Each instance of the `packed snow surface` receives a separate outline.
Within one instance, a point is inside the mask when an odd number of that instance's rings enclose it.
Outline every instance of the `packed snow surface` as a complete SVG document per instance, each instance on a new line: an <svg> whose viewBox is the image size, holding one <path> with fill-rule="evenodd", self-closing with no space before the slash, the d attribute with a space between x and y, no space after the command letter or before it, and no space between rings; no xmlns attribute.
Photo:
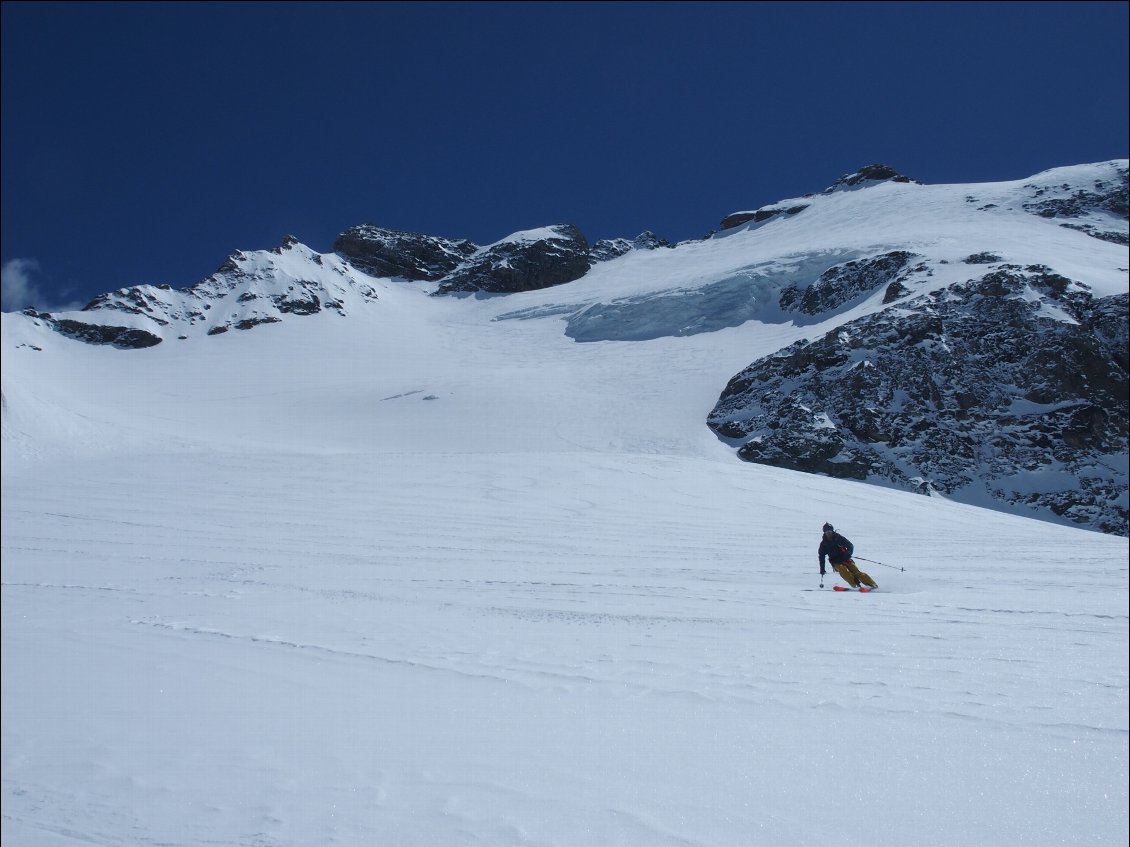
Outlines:
<svg viewBox="0 0 1130 847"><path fill-rule="evenodd" d="M1108 845L1127 843L1128 605L1126 540L882 488L740 463L704 424L728 376L814 329L757 320L697 332L578 343L563 331L577 308L706 289L769 257L755 249L763 229L731 234L717 244L626 255L562 289L480 300L429 297L423 288L372 281L377 298L353 309L135 351L81 345L18 315L3 315L2 834L6 845L676 845L729 846ZM825 520L849 537L879 592L834 593L835 575L819 578L816 550ZM1077 234L1048 225L1066 260L1092 264ZM827 250L852 250L851 239L828 240ZM902 184L868 191L931 191ZM820 198L836 204L868 192Z"/></svg>

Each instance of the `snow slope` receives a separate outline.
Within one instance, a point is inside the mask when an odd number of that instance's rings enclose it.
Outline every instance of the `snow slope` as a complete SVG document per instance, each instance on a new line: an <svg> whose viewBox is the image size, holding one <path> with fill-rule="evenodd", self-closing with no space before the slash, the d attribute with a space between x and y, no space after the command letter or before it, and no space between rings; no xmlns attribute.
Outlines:
<svg viewBox="0 0 1130 847"><path fill-rule="evenodd" d="M725 381L751 361L821 329L776 318L755 285L783 286L798 267L873 248L877 237L821 211L853 198L896 228L926 202L944 205L953 224L917 247L924 256L955 261L970 251L975 206L1005 200L1018 187L886 185L811 198L811 208L787 220L796 258L766 246L772 222L673 250L633 251L560 288L481 300L428 297L431 288L358 277L374 294L335 310L212 337L200 332L132 352L77 343L20 314L3 316L2 833L6 844L351 845L1107 845L1127 842L1128 605L1126 540L881 488L740 463L703 423ZM1078 268L1111 294L1126 291L1125 250L1049 222L1041 257L1002 219L981 245L1016 262ZM882 590L866 595L821 590L815 552L826 519L851 538ZM739 278L746 280L748 318L727 326Z"/></svg>

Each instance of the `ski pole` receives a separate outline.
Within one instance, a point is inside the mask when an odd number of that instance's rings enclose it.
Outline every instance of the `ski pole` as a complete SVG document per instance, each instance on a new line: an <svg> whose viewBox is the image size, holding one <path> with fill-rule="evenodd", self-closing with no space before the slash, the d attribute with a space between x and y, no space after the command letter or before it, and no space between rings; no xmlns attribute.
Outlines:
<svg viewBox="0 0 1130 847"><path fill-rule="evenodd" d="M899 566L889 565L884 563L869 559L859 556L855 556L854 558L871 563L898 570L905 573L905 568Z"/></svg>

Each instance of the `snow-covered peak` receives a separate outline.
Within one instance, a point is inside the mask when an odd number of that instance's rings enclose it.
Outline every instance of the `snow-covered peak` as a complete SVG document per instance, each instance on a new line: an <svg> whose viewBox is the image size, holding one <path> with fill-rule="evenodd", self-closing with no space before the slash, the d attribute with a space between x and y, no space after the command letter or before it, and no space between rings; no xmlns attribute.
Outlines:
<svg viewBox="0 0 1130 847"><path fill-rule="evenodd" d="M481 252L508 245L525 245L545 241L568 241L575 240L578 231L576 227L572 225L559 224L515 232L491 244L481 248Z"/></svg>
<svg viewBox="0 0 1130 847"><path fill-rule="evenodd" d="M822 193L829 194L839 191L856 190L869 187L887 182L910 184L920 184L915 181L903 175L886 165L880 164L872 164L852 173L843 175Z"/></svg>
<svg viewBox="0 0 1130 847"><path fill-rule="evenodd" d="M97 297L80 311L40 315L63 334L93 343L105 343L121 347L148 347L170 338L186 339L200 334L217 335L232 329L247 329L260 325L280 322L286 315L312 315L328 309L343 315L360 304L378 299L379 282L359 272L335 254L320 254L289 235L282 245L271 250L237 251L229 256L215 273L187 289L175 289L167 285L141 285L117 290Z"/></svg>

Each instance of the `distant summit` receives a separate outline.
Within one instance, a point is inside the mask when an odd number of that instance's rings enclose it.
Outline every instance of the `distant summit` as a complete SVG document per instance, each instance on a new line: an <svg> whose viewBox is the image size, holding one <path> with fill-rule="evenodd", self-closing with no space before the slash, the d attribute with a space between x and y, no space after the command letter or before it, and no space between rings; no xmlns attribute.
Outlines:
<svg viewBox="0 0 1130 847"><path fill-rule="evenodd" d="M828 194L843 190L862 188L886 182L921 184L884 164L872 164L850 174L843 175L822 193Z"/></svg>
<svg viewBox="0 0 1130 847"><path fill-rule="evenodd" d="M479 251L441 281L437 294L508 293L541 289L573 281L583 276L592 265L588 242L578 228L572 225L558 225L516 233Z"/></svg>
<svg viewBox="0 0 1130 847"><path fill-rule="evenodd" d="M856 190L887 182L914 184L921 184L899 173L889 166L881 164L872 164L852 173L843 175L821 193L825 195L848 190ZM740 211L731 213L721 220L719 227L723 231L730 230L746 224L762 224L774 219L798 214L808 208L809 204L795 200L781 202L750 211ZM808 193L804 198L811 198L818 195Z"/></svg>
<svg viewBox="0 0 1130 847"><path fill-rule="evenodd" d="M447 275L478 250L478 246L465 239L449 239L389 229L367 224L351 227L337 237L333 245L333 250L355 267L373 276L400 278L415 281L437 281Z"/></svg>

